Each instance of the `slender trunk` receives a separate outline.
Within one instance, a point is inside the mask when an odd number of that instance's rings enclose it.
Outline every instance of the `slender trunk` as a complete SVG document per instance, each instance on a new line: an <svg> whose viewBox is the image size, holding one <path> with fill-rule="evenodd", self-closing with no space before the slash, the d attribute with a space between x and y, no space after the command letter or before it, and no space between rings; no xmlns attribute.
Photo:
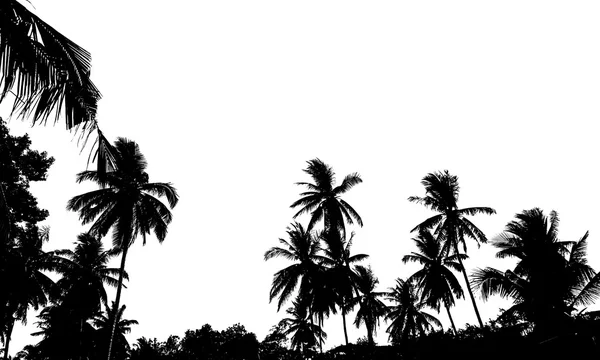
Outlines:
<svg viewBox="0 0 600 360"><path fill-rule="evenodd" d="M483 324L478 310L472 290L469 282L465 267L464 266L461 258L458 255L458 258L460 265L462 269L462 272L470 297L477 319L481 328L483 328ZM457 243L455 241L455 248L456 254L459 254Z"/></svg>
<svg viewBox="0 0 600 360"><path fill-rule="evenodd" d="M323 351L322 347L323 343L323 339L322 336L319 336L319 346L320 352L322 355ZM323 319L321 315L319 318L319 326L322 332L323 324Z"/></svg>
<svg viewBox="0 0 600 360"><path fill-rule="evenodd" d="M347 330L346 319L345 305L344 303L342 310L343 326L344 329L345 343L347 347L349 345L348 340Z"/></svg>
<svg viewBox="0 0 600 360"><path fill-rule="evenodd" d="M15 319L11 316L11 318L7 331L7 335L5 340L4 355L4 360L7 360L8 358L10 341L11 339L12 329L13 331Z"/></svg>
<svg viewBox="0 0 600 360"><path fill-rule="evenodd" d="M457 330L456 329L455 324L451 315L449 306L448 305L446 301L444 301L444 305L447 311L448 316L450 320L453 331L455 335L457 334Z"/></svg>
<svg viewBox="0 0 600 360"><path fill-rule="evenodd" d="M367 335L368 343L370 347L374 347L373 331L373 327L375 326L365 324L367 325Z"/></svg>
<svg viewBox="0 0 600 360"><path fill-rule="evenodd" d="M80 325L79 344L79 359L82 360L83 346L82 347L83 329L83 318L81 318L80 321Z"/></svg>
<svg viewBox="0 0 600 360"><path fill-rule="evenodd" d="M111 360L111 355L113 344L115 334L118 321L117 317L119 309L121 292L124 270L126 257L128 249L128 246L125 246L123 252L122 256L120 269L116 297L113 312L113 321L108 350L107 360Z"/></svg>

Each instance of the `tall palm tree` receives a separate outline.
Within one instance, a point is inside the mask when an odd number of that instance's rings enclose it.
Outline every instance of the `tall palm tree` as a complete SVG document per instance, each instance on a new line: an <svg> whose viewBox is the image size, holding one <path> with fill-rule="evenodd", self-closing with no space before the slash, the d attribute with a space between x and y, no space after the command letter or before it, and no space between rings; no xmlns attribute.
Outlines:
<svg viewBox="0 0 600 360"><path fill-rule="evenodd" d="M456 335L456 328L449 309L455 304L454 297L459 298L465 297L462 289L457 279L454 275L451 270L462 271L462 266L458 261L459 258L463 260L468 256L464 254L455 254L449 255L442 251L442 241L438 240L429 230L421 230L416 238L411 239L416 243L418 251L404 256L402 260L403 263L414 262L421 264L424 267L411 276L417 281L421 294L421 301L438 312L441 304L445 307L454 332Z"/></svg>
<svg viewBox="0 0 600 360"><path fill-rule="evenodd" d="M334 300L340 308L342 316L344 333L346 345L349 344L347 335L346 316L348 312L352 309L347 302L352 298L356 288L357 276L352 267L356 264L368 258L367 254L351 254L351 249L355 233L352 232L350 238L346 241L342 241L341 247L335 246L336 242L325 242L324 255L322 263L326 268L328 275L326 278L331 279L331 285L335 291ZM327 234L322 233L322 236L327 236Z"/></svg>
<svg viewBox="0 0 600 360"><path fill-rule="evenodd" d="M411 279L405 280L397 278L395 287L391 288L387 296L387 300L395 304L388 307L389 309L385 319L392 321L387 331L391 340L402 342L411 337L419 335L423 335L428 331L432 330L434 326L441 327L441 324L438 319L422 310L425 304L419 300L418 291L415 281Z"/></svg>
<svg viewBox="0 0 600 360"><path fill-rule="evenodd" d="M357 295L349 301L350 308L359 305L359 309L356 314L354 325L358 328L364 324L367 330L367 336L369 345L374 347L374 336L379 325L379 319L387 314L388 308L380 299L387 295L385 292L376 292L375 289L379 281L372 271L370 267L365 267L360 264L355 267L357 275L356 287L358 291Z"/></svg>
<svg viewBox="0 0 600 360"><path fill-rule="evenodd" d="M472 283L476 289L480 290L484 300L494 294L513 299L513 305L501 316L520 315L534 326L534 330L540 337L545 338L565 331L571 321L571 314L579 307L593 304L600 296L600 276L587 264L586 255L588 232L578 241L561 241L558 237L558 216L554 211L547 218L540 209L536 208L516 215L516 220L510 222L503 233L493 240L492 244L500 250L495 255L499 258L513 257L518 260L514 269L503 272L492 268L476 269L472 276Z"/></svg>
<svg viewBox="0 0 600 360"><path fill-rule="evenodd" d="M88 52L54 29L16 0L3 0L0 4L0 103L11 93L15 96L13 111L22 117L31 116L33 123L44 123L54 114L57 122L59 115L64 114L67 130L82 124L90 130L97 125L95 121L97 103L101 96L98 90L90 80L91 57Z"/></svg>
<svg viewBox="0 0 600 360"><path fill-rule="evenodd" d="M445 242L443 251L459 254L459 244L462 245L463 251L467 252L465 238L471 238L478 244L487 242L486 235L465 216L472 216L478 214L495 214L495 210L488 207L472 207L459 209L457 204L459 192L458 177L450 174L447 170L443 172L428 173L422 180L426 193L425 197L410 196L409 201L421 204L438 213L419 224L412 231L435 228L435 234L444 234ZM462 259L458 257L464 278L479 325L483 328L483 323L481 319Z"/></svg>
<svg viewBox="0 0 600 360"><path fill-rule="evenodd" d="M93 235L104 236L112 227L113 231L113 245L122 255L114 310L119 309L119 305L127 251L140 233L145 243L147 234L154 232L160 244L166 238L168 224L172 221L172 215L168 207L154 196L165 196L171 209L177 204L179 198L175 188L169 183L150 183L146 171L147 163L137 144L129 139L119 138L115 143L113 148L114 162L114 169L103 176L100 171L88 170L77 174L77 182L93 181L101 185L100 189L74 197L67 203L67 209L79 212L79 217L83 224L93 222L90 231ZM112 344L117 325L115 322L109 343L108 360L110 360Z"/></svg>
<svg viewBox="0 0 600 360"><path fill-rule="evenodd" d="M290 317L282 319L279 324L283 329L283 334L286 335L293 334L291 338L291 345L293 349L301 350L304 355L306 355L306 350L314 347L328 336L326 334L322 329L320 325L316 325L312 322L312 318L309 313L307 304L300 299L297 299L292 302L293 306L286 310Z"/></svg>
<svg viewBox="0 0 600 360"><path fill-rule="evenodd" d="M297 185L301 185L307 187L308 191L300 194L301 198L292 204L290 208L302 207L294 216L294 219L305 213L311 213L311 218L306 230L310 231L319 221L324 220L324 229L326 233L332 235L325 238L330 241L333 241L345 238L345 223L353 224L354 220L362 227L363 223L361 217L347 202L340 198L340 196L362 181L358 173L354 173L347 175L339 186L335 186L335 174L330 166L317 158L307 162L308 166L304 171L312 177L314 183L298 182ZM342 235L336 237L334 234Z"/></svg>

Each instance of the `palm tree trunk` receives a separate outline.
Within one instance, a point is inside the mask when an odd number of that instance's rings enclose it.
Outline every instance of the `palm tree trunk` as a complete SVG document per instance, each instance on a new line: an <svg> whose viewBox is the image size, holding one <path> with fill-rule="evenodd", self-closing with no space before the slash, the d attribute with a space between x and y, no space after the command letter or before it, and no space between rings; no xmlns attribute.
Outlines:
<svg viewBox="0 0 600 360"><path fill-rule="evenodd" d="M116 297L113 312L113 321L111 333L108 350L107 360L111 360L111 355L113 344L115 334L118 321L117 317L119 309L120 298L123 279L124 270L126 257L128 249L128 246L125 246L123 252L122 256L120 269Z"/></svg>
<svg viewBox="0 0 600 360"><path fill-rule="evenodd" d="M458 255L458 258L460 265L462 269L462 272L470 297L477 319L481 328L483 328L483 324L478 310L472 290L470 285L466 271L461 258ZM455 243L455 248L456 254L459 254L459 250L456 241Z"/></svg>
<svg viewBox="0 0 600 360"><path fill-rule="evenodd" d="M5 344L4 351L4 360L8 360L9 348L11 337L12 331L14 327L14 323L15 321L14 317L11 316L11 319L8 326Z"/></svg>
<svg viewBox="0 0 600 360"><path fill-rule="evenodd" d="M369 325L367 325L367 335L368 343L370 347L374 347L373 330L373 326Z"/></svg>
<svg viewBox="0 0 600 360"><path fill-rule="evenodd" d="M345 310L344 308L342 310L343 326L344 329L345 343L347 347L349 345L348 340L347 330L346 319L346 315ZM343 305L344 306L345 308L345 305Z"/></svg>
<svg viewBox="0 0 600 360"><path fill-rule="evenodd" d="M449 306L448 305L446 301L444 301L444 305L447 311L448 316L450 320L453 331L455 335L457 334L457 330L456 329L455 324L451 315Z"/></svg>

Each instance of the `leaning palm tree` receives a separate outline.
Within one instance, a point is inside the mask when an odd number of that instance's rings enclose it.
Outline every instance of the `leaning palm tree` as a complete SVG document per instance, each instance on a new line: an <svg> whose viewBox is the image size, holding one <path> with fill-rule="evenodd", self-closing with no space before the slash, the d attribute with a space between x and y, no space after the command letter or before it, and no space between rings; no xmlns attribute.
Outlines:
<svg viewBox="0 0 600 360"><path fill-rule="evenodd" d="M54 29L16 0L3 0L0 5L0 102L4 101L10 92L14 95L13 112L22 117L31 116L33 123L45 123L50 116L55 116L55 122L63 113L67 129L81 125L86 129L91 130L97 126L95 119L97 103L101 95L90 79L91 57L88 52Z"/></svg>
<svg viewBox="0 0 600 360"><path fill-rule="evenodd" d="M327 337L326 333L322 330L321 326L313 324L312 319L309 313L307 305L302 299L298 298L292 302L293 306L286 311L290 317L282 319L279 324L283 329L283 334L286 335L292 334L291 341L291 345L293 349L300 350L305 356L307 349L313 348L324 339Z"/></svg>
<svg viewBox="0 0 600 360"><path fill-rule="evenodd" d="M457 204L459 192L458 178L446 171L427 174L422 180L426 193L425 197L410 196L409 201L421 204L438 213L419 224L412 231L435 228L436 235L443 234L445 240L444 251L459 254L459 245L462 245L463 251L467 253L466 238L471 238L478 244L488 242L485 234L465 217L480 214L495 214L495 210L488 207L472 207L459 209ZM460 256L458 259L471 300L479 325L483 328L483 323L477 307L464 265Z"/></svg>
<svg viewBox="0 0 600 360"><path fill-rule="evenodd" d="M387 295L385 292L376 292L375 289L379 281L372 271L370 267L366 267L358 265L355 267L357 275L356 287L358 291L357 295L349 301L350 308L359 305L354 324L358 328L364 324L367 330L367 338L370 346L374 346L374 336L379 325L379 319L387 314L388 308L380 299Z"/></svg>
<svg viewBox="0 0 600 360"><path fill-rule="evenodd" d="M145 158L135 142L120 137L115 143L113 149L114 161L114 169L103 176L100 171L88 170L77 174L77 182L92 181L101 185L100 189L74 197L67 203L67 209L79 212L79 217L83 224L93 222L89 232L94 235L105 236L112 227L113 247L122 253L114 310L119 309L119 305L127 251L139 234L143 236L143 244L146 244L146 235L154 232L159 242L163 242L167 233L167 228L172 219L172 215L168 207L154 196L165 196L171 209L177 204L179 198L175 188L169 183L150 183L148 175L145 170L147 165ZM115 322L109 343L108 360L110 360L112 344L117 324Z"/></svg>
<svg viewBox="0 0 600 360"><path fill-rule="evenodd" d="M451 270L462 271L462 266L458 261L459 257L462 261L468 257L464 254L457 254L449 255L442 251L442 243L441 239L437 239L429 230L421 230L416 238L411 239L416 243L418 251L404 256L402 260L403 263L414 262L418 263L424 267L411 276L417 281L421 294L421 301L438 312L442 303L446 310L455 335L457 332L453 319L450 312L450 308L455 304L454 297L460 298L465 296L458 281Z"/></svg>
<svg viewBox="0 0 600 360"><path fill-rule="evenodd" d="M401 342L406 341L409 337L413 337L419 335L423 335L428 331L432 330L434 326L441 327L441 324L438 319L422 310L425 304L419 301L418 290L416 286L416 282L412 279L404 280L397 278L395 288L391 288L386 299L394 304L389 307L386 319L392 321L387 330L389 334L390 339L396 342Z"/></svg>
<svg viewBox="0 0 600 360"><path fill-rule="evenodd" d="M330 166L317 158L312 160L308 161L308 166L304 171L312 177L314 183L298 182L297 185L307 186L308 191L300 194L302 197L291 205L292 208L301 207L301 209L294 215L294 219L305 213L311 213L311 218L306 230L310 231L319 221L323 220L325 233L330 235L326 240L333 241L345 238L345 223L353 224L354 220L361 226L363 225L362 219L359 215L347 202L340 198L340 196L362 181L358 173L354 173L347 175L339 186L335 186L335 174Z"/></svg>
<svg viewBox="0 0 600 360"><path fill-rule="evenodd" d="M511 257L518 259L514 269L503 272L492 268L476 269L472 276L472 283L475 289L480 290L484 299L496 294L513 300L513 306L504 312L501 316L519 315L532 325L536 334L544 339L567 330L574 311L581 307L590 305L600 298L600 276L587 264L586 255L588 232L579 241L561 241L558 237L558 216L554 211L547 218L541 210L536 208L516 215L516 219L508 224L505 231L492 242L499 250L496 256L500 258Z"/></svg>

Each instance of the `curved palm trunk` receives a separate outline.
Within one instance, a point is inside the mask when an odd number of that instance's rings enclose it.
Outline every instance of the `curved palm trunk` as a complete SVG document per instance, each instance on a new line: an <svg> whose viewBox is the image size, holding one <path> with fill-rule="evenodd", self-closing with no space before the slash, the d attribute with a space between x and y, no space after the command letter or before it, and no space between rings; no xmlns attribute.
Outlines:
<svg viewBox="0 0 600 360"><path fill-rule="evenodd" d="M118 282L117 291L113 313L113 321L110 338L108 350L107 360L111 360L111 355L114 339L115 334L118 320L117 321L117 316L119 309L119 307L121 292L125 263L127 253L128 249L128 246L125 246L122 256L121 262Z"/></svg>
<svg viewBox="0 0 600 360"><path fill-rule="evenodd" d="M457 330L456 329L455 324L452 317L450 312L450 308L447 303L448 302L444 301L444 305L447 311L448 316L450 320L453 331L455 335L457 334Z"/></svg>
<svg viewBox="0 0 600 360"><path fill-rule="evenodd" d="M483 324L478 310L472 290L470 285L466 271L461 258L459 256L458 258L459 262L462 269L462 272L470 297L477 319L481 328L483 328ZM456 253L457 254L459 254L459 251L457 243L455 241L454 245Z"/></svg>

